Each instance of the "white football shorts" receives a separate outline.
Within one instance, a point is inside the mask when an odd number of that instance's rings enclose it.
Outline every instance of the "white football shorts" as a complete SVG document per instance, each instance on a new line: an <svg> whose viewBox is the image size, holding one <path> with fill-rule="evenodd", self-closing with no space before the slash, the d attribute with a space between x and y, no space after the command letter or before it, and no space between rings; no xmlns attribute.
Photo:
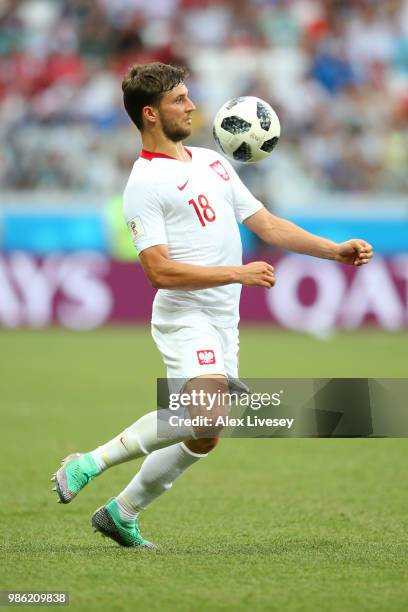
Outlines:
<svg viewBox="0 0 408 612"><path fill-rule="evenodd" d="M195 323L188 323L184 326L177 324L152 324L152 336L161 354L167 369L167 378L189 380L198 376L210 374L221 374L230 378L238 378L239 331L237 326L223 328L214 326L207 317L201 317Z"/></svg>

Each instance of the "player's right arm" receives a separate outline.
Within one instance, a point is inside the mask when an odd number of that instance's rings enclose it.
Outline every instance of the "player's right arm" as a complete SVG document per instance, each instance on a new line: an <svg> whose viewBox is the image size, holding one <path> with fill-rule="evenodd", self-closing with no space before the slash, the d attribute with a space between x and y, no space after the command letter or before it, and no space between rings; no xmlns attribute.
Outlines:
<svg viewBox="0 0 408 612"><path fill-rule="evenodd" d="M271 288L275 284L275 280L272 266L265 262L253 262L240 266L219 266L209 267L190 264L170 260L167 246L162 244L147 248L140 252L140 260L145 273L153 287L163 289L195 290L204 289L236 283L249 286L257 286Z"/></svg>
<svg viewBox="0 0 408 612"><path fill-rule="evenodd" d="M169 256L163 199L160 193L161 187L156 185L153 176L150 181L137 182L129 181L124 194L124 214L135 247L139 255L141 263L148 279L155 288L166 289L193 290L206 289L236 283L271 288L275 282L272 265L264 262L253 262L247 265L235 266L219 266L209 267L184 263L172 260Z"/></svg>

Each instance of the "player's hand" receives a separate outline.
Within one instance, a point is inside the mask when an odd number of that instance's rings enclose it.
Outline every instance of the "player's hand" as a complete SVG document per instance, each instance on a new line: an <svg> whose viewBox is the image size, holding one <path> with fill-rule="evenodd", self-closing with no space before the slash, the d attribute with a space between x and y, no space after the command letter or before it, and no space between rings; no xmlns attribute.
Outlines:
<svg viewBox="0 0 408 612"><path fill-rule="evenodd" d="M272 266L265 262L251 262L251 263L244 265L240 268L240 283L247 286L257 286L269 288L273 287L275 284L274 270Z"/></svg>
<svg viewBox="0 0 408 612"><path fill-rule="evenodd" d="M341 263L359 266L369 263L373 255L373 249L371 245L365 241L360 239L352 239L337 245L337 250L335 260Z"/></svg>

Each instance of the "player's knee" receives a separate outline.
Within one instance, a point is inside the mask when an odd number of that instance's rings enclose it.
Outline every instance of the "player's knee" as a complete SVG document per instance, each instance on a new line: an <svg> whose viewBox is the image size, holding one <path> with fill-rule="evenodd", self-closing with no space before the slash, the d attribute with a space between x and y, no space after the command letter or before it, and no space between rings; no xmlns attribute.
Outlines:
<svg viewBox="0 0 408 612"><path fill-rule="evenodd" d="M219 437L213 437L211 438L203 438L195 440L190 440L185 443L188 448L192 451L199 454L206 454L213 450L217 445L219 441Z"/></svg>

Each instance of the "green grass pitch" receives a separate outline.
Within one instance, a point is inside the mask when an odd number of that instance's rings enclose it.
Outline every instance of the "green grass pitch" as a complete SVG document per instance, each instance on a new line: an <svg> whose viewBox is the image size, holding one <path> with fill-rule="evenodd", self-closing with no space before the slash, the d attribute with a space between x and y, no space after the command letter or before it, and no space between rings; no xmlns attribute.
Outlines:
<svg viewBox="0 0 408 612"><path fill-rule="evenodd" d="M295 611L408 610L407 469L408 442L404 439L314 440L224 440L213 454L186 473L171 490L148 509L140 521L143 534L159 544L157 551L124 549L92 532L90 521L92 511L120 490L138 469L139 461L116 467L91 484L69 507L56 504L49 477L66 453L90 449L108 439L155 406L155 377L164 374L160 358L146 328L123 328L80 334L56 331L0 332L0 396L2 472L0 518L2 543L0 589L70 591L72 610L171 610L176 612L218 610ZM335 376L408 377L408 335L366 331L339 335L326 341L264 328L241 330L241 377L330 377Z"/></svg>

